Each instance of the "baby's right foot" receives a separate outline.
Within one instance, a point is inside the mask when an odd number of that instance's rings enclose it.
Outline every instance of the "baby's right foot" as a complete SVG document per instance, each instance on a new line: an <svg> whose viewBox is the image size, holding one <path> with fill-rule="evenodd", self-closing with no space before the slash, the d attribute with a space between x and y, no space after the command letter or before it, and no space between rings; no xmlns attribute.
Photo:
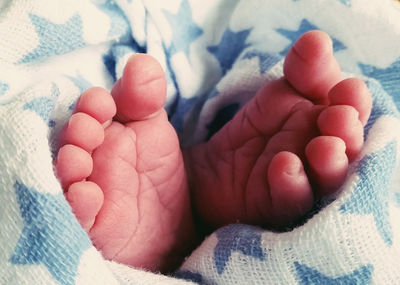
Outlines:
<svg viewBox="0 0 400 285"><path fill-rule="evenodd" d="M81 95L73 114L61 135L61 146L57 158L56 169L65 192L66 197L83 228L87 231L93 243L105 258L129 265L154 270L170 271L178 266L193 245L195 237L188 187L182 156L176 132L168 121L167 114L162 107L166 97L166 83L163 70L156 60L147 55L137 55L128 60L122 77L113 88L112 95L102 88L91 88Z"/></svg>
<svg viewBox="0 0 400 285"><path fill-rule="evenodd" d="M189 148L184 153L195 209L201 220L214 228L230 223L239 222L282 228L286 226L302 216L311 209L315 198L330 194L337 190L344 181L348 167L348 162L354 160L360 151L363 144L363 127L367 122L371 109L372 99L366 85L360 80L354 78L340 81L341 71L332 53L332 43L328 35L319 31L312 31L299 38L286 57L284 65L284 77L269 83L261 89L251 101L239 111L233 119L229 122L206 143Z"/></svg>

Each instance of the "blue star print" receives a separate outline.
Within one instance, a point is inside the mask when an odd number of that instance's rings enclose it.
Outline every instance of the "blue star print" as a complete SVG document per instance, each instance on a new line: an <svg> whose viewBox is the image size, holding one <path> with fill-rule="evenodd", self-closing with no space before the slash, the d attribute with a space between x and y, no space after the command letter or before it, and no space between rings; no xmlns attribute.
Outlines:
<svg viewBox="0 0 400 285"><path fill-rule="evenodd" d="M229 70L230 70L236 60L245 48L251 45L245 43L250 33L251 29L242 30L238 32L233 32L228 27L225 31L218 45L208 47L207 50L216 57L219 63L222 70L223 76Z"/></svg>
<svg viewBox="0 0 400 285"><path fill-rule="evenodd" d="M394 141L389 143L381 150L366 156L361 161L357 173L359 176L359 181L355 187L351 196L340 208L340 212L344 214L372 215L374 219L378 232L386 244L392 245L392 230L389 218L388 204L389 200L389 185L395 167L396 159L396 144Z"/></svg>
<svg viewBox="0 0 400 285"><path fill-rule="evenodd" d="M238 224L234 224L222 228L216 231L216 235L218 239L218 243L214 250L214 262L218 273L222 274L228 262L233 251L238 251L247 256L252 257L259 260L264 261L266 257L261 246L261 242L262 238L261 236L262 230L256 227Z"/></svg>
<svg viewBox="0 0 400 285"><path fill-rule="evenodd" d="M53 98L44 97L36 98L24 104L23 109L24 110L29 110L34 112L42 118L50 127L54 126L54 121L50 120L50 116L53 111L55 107L55 97L59 97L59 90L57 86L53 83L52 85L52 89L51 93L53 97Z"/></svg>
<svg viewBox="0 0 400 285"><path fill-rule="evenodd" d="M131 39L128 43L124 44L119 43L113 46L112 47L108 52L108 53L103 55L103 63L115 82L117 80L116 67L118 61L128 54L141 53L145 53L146 51L145 49L139 46L136 42Z"/></svg>
<svg viewBox="0 0 400 285"><path fill-rule="evenodd" d="M280 57L266 53L254 50L254 51L247 52L244 56L243 59L250 59L256 57L257 57L259 61L259 65L260 73L262 74L264 73L277 63L280 59Z"/></svg>
<svg viewBox="0 0 400 285"><path fill-rule="evenodd" d="M46 58L50 56L65 54L69 52L85 46L85 43L82 36L82 22L81 17L77 14L75 14L63 24L56 24L44 18L31 14L29 16L33 25L34 25L39 38L39 46L22 58L18 63L27 63Z"/></svg>
<svg viewBox="0 0 400 285"><path fill-rule="evenodd" d="M80 74L79 74L75 77L66 75L67 78L73 82L75 86L79 89L80 93L82 93L88 89L93 85L88 81ZM76 104L76 100L74 103L70 105L68 109L71 110L73 110Z"/></svg>
<svg viewBox="0 0 400 285"><path fill-rule="evenodd" d="M0 81L0 96L4 95L7 90L9 89L9 85L6 83Z"/></svg>
<svg viewBox="0 0 400 285"><path fill-rule="evenodd" d="M24 221L24 226L19 240L10 259L10 262L17 265L37 265L42 264L46 266L53 278L63 285L75 284L75 278L82 253L91 246L91 243L73 215L62 193L57 195L47 194L42 194L17 181L14 186L21 214Z"/></svg>
<svg viewBox="0 0 400 285"><path fill-rule="evenodd" d="M400 86L399 82L400 78L400 58L399 58L386 68L380 68L370 65L363 64L359 63L359 67L364 75L374 78L379 81L382 86L387 93L392 96L397 106L400 107Z"/></svg>
<svg viewBox="0 0 400 285"><path fill-rule="evenodd" d="M187 98L181 97L179 94L177 98L178 101L172 116L171 119L171 123L177 131L183 130L182 129L184 124L184 120L187 113L191 110L198 98L197 97Z"/></svg>
<svg viewBox="0 0 400 285"><path fill-rule="evenodd" d="M373 95L373 101L371 114L366 126L364 127L365 132L364 136L367 136L370 129L377 120L383 115L389 115L395 117L399 117L399 113L396 107L391 99L382 88L378 82L374 80L369 79L365 82L368 88Z"/></svg>
<svg viewBox="0 0 400 285"><path fill-rule="evenodd" d="M220 93L217 87L215 87L208 95L208 99L211 99L217 97Z"/></svg>
<svg viewBox="0 0 400 285"><path fill-rule="evenodd" d="M80 74L76 74L78 75L75 77L66 75L67 78L72 81L75 86L80 90L80 93L82 93L86 90L92 86L93 85Z"/></svg>
<svg viewBox="0 0 400 285"><path fill-rule="evenodd" d="M108 33L108 36L112 38L117 38L120 40L124 37L128 36L130 33L130 26L129 26L126 18L125 18L124 14L118 5L113 1L108 0L103 4L99 5L99 8L103 11L109 16L111 21L110 26Z"/></svg>
<svg viewBox="0 0 400 285"><path fill-rule="evenodd" d="M203 281L203 277L201 274L192 272L187 270L178 270L174 275L174 277L181 279L182 279L195 282L196 283L201 284Z"/></svg>
<svg viewBox="0 0 400 285"><path fill-rule="evenodd" d="M167 11L164 11L164 14L171 27L171 30L173 34L170 47L168 51L171 56L176 53L183 51L189 58L190 47L191 43L196 40L199 36L203 34L203 30L198 26L194 22L192 18L192 13L190 5L188 0L183 0L180 5L179 10L177 14L173 14Z"/></svg>
<svg viewBox="0 0 400 285"><path fill-rule="evenodd" d="M309 31L318 29L318 27L312 24L307 20L303 18L297 31L292 31L280 28L276 30L278 33L284 36L292 42L280 53L283 57L284 56L286 55L290 48L299 37L303 34ZM334 52L336 52L342 50L346 48L343 43L334 38L332 38Z"/></svg>
<svg viewBox="0 0 400 285"><path fill-rule="evenodd" d="M111 76L114 82L117 81L116 68L116 60L112 53L112 51L111 51L108 53L103 55L102 59L105 66L107 70Z"/></svg>
<svg viewBox="0 0 400 285"><path fill-rule="evenodd" d="M327 276L312 268L301 264L297 262L294 263L297 275L300 280L300 284L305 285L317 285L321 284L328 285L337 285L341 284L346 285L346 284L359 285L370 284L372 280L373 266L369 265L363 266L349 274L342 276L334 278Z"/></svg>

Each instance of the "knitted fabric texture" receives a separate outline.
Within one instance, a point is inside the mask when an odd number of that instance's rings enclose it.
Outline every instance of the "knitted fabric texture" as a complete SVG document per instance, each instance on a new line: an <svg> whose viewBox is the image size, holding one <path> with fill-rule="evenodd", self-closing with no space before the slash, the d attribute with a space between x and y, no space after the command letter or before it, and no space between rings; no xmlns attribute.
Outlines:
<svg viewBox="0 0 400 285"><path fill-rule="evenodd" d="M396 284L400 278L400 180L399 171L400 125L398 109L400 105L400 6L395 0L332 0L328 1L288 0L237 0L120 0L116 1L62 0L17 0L0 2L0 214L0 284L185 284L192 282L203 284ZM325 30L332 38L335 55L344 71L355 74L365 80L373 96L372 115L365 129L365 144L361 154L351 166L345 183L337 195L318 204L301 225L287 232L278 233L247 225L235 224L221 228L207 238L185 261L173 277L154 274L104 260L78 223L63 195L61 186L54 173L53 161L57 152L57 140L61 129L70 116L76 100L82 92L91 86L101 86L109 89L120 76L127 60L134 53L145 52L154 56L165 70L168 84L166 109L183 145L188 146L205 140L211 136L245 104L264 83L282 76L282 59L291 45L302 33L314 29Z"/></svg>

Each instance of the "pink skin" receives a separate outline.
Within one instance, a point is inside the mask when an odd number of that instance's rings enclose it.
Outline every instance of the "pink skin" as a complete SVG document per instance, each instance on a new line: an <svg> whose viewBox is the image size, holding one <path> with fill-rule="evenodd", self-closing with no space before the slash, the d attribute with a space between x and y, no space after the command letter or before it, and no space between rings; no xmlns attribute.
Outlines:
<svg viewBox="0 0 400 285"><path fill-rule="evenodd" d="M195 244L197 238L192 215L193 209L201 223L212 229L233 222L240 222L278 228L284 227L302 216L311 209L315 198L334 193L343 182L350 162L360 153L363 141L363 129L371 110L371 96L364 83L357 79L341 80L339 67L332 53L332 42L324 32L312 31L302 36L294 45L285 59L283 78L266 84L227 124L206 143L181 151L176 133L168 121L163 107L166 91L165 77L159 64L148 55L136 55L129 60L122 77L113 88L112 95L100 88L92 88L82 94L72 116L61 135L61 146L57 159L56 169L70 205L82 226L105 257L132 266L165 271L173 269Z"/></svg>

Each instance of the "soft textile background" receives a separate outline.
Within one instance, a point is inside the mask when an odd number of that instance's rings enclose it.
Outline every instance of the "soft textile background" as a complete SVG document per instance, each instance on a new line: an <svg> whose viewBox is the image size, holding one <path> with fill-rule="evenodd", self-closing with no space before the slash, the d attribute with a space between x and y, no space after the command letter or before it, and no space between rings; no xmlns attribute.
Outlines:
<svg viewBox="0 0 400 285"><path fill-rule="evenodd" d="M184 263L175 276L206 284L394 284L400 279L400 186L398 165L400 130L398 107L400 103L400 10L398 2L386 0L333 0L329 1L283 0L158 0L89 1L85 0L2 0L0 7L0 284L178 284L184 281L144 272L103 260L77 222L63 197L61 188L53 172L53 162L59 131L68 118L79 94L90 86L97 85L109 88L120 75L128 56L137 52L147 52L156 57L165 69L168 81L168 100L166 107L184 146L208 139L267 81L281 76L281 60L297 37L310 29L322 29L331 35L336 56L344 71L362 75L374 96L373 114L366 128L365 146L358 160L353 164L347 180L336 199L321 202L305 224L289 232L277 234L255 227L237 224L225 227L210 236Z"/></svg>

